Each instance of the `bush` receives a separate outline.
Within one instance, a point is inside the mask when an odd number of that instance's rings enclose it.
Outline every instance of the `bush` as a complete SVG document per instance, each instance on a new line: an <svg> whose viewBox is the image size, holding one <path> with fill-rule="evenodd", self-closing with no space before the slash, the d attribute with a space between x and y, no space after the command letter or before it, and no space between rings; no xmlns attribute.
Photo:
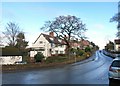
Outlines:
<svg viewBox="0 0 120 86"><path fill-rule="evenodd" d="M85 50L85 52L91 52L91 48L90 47L86 47Z"/></svg>
<svg viewBox="0 0 120 86"><path fill-rule="evenodd" d="M82 56L85 52L84 51L79 49L76 53L77 56Z"/></svg>
<svg viewBox="0 0 120 86"><path fill-rule="evenodd" d="M85 51L78 48L77 49L73 48L71 48L70 52L71 50L71 55L82 56L85 52Z"/></svg>
<svg viewBox="0 0 120 86"><path fill-rule="evenodd" d="M2 48L2 56L21 56L22 54L19 50L18 48L9 46L4 47L6 48Z"/></svg>
<svg viewBox="0 0 120 86"><path fill-rule="evenodd" d="M78 50L74 48L72 48L71 47L70 52L72 55L76 55L76 53Z"/></svg>
<svg viewBox="0 0 120 86"><path fill-rule="evenodd" d="M44 55L40 52L38 52L34 57L36 62L41 62L44 57Z"/></svg>

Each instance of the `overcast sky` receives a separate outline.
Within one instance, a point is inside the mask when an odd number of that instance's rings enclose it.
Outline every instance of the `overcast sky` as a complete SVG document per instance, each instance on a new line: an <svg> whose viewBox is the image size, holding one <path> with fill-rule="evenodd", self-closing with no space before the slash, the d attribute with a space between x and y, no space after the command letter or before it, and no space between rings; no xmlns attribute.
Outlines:
<svg viewBox="0 0 120 86"><path fill-rule="evenodd" d="M114 41L116 32L117 32L116 25L117 27L117 23L111 23L109 22L110 18L116 14L118 10L118 3L116 2L44 2L46 3L42 2L3 2L2 5L2 27L0 31L4 31L4 29L6 25L6 23L11 22L16 22L25 33L26 37L26 41L27 39L29 42L30 47L31 45L36 39L42 31L40 31L40 27L41 27L44 25L45 21L52 20L56 17L60 16L61 15L73 15L81 19L86 25L87 30L86 35L88 38L88 40L92 41L99 46L100 46L101 49L104 48L104 47L109 40Z"/></svg>

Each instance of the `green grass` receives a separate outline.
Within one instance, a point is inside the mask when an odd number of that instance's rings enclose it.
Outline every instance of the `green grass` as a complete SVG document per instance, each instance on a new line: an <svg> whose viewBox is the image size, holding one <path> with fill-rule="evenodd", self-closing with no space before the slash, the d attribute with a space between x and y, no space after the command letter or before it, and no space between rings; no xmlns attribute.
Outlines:
<svg viewBox="0 0 120 86"><path fill-rule="evenodd" d="M12 65L2 65L2 70L5 71L13 71L18 70L33 69L40 68L44 67L42 68L46 67L50 67L62 65L71 64L72 63L81 61L89 57L86 57L87 54L86 53L82 56L72 56L69 58L66 56L52 56L43 61L44 62L39 63L35 63L21 64L17 65L19 64L15 65L16 64ZM24 57L27 58L29 57Z"/></svg>

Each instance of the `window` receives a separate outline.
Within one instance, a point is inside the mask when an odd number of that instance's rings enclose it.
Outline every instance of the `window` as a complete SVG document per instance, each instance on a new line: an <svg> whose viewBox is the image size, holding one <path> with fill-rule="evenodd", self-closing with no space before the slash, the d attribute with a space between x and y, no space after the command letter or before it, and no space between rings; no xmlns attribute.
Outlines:
<svg viewBox="0 0 120 86"><path fill-rule="evenodd" d="M120 67L120 60L116 60L112 63L112 67Z"/></svg>
<svg viewBox="0 0 120 86"><path fill-rule="evenodd" d="M120 45L118 48L118 51L120 51Z"/></svg>
<svg viewBox="0 0 120 86"><path fill-rule="evenodd" d="M45 49L39 49L39 51L45 51Z"/></svg>
<svg viewBox="0 0 120 86"><path fill-rule="evenodd" d="M55 44L55 47L58 47L58 44Z"/></svg>
<svg viewBox="0 0 120 86"><path fill-rule="evenodd" d="M52 54L55 52L51 51L51 55Z"/></svg>
<svg viewBox="0 0 120 86"><path fill-rule="evenodd" d="M63 51L60 51L60 54L63 54Z"/></svg>
<svg viewBox="0 0 120 86"><path fill-rule="evenodd" d="M51 47L54 47L54 45L55 44L51 43Z"/></svg>
<svg viewBox="0 0 120 86"><path fill-rule="evenodd" d="M55 40L52 38L49 39L53 42Z"/></svg>
<svg viewBox="0 0 120 86"><path fill-rule="evenodd" d="M59 42L62 42L62 40L58 39Z"/></svg>
<svg viewBox="0 0 120 86"><path fill-rule="evenodd" d="M38 42L41 44L44 42L42 41Z"/></svg>
<svg viewBox="0 0 120 86"><path fill-rule="evenodd" d="M60 45L60 47L64 47L64 45Z"/></svg>
<svg viewBox="0 0 120 86"><path fill-rule="evenodd" d="M58 54L58 50L57 51L56 49L55 54Z"/></svg>

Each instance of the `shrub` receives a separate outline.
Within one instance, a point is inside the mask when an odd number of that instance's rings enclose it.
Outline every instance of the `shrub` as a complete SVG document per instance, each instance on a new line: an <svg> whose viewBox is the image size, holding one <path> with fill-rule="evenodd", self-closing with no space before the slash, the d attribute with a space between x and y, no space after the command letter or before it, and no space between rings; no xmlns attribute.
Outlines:
<svg viewBox="0 0 120 86"><path fill-rule="evenodd" d="M90 47L86 47L85 50L85 52L91 52L91 48Z"/></svg>
<svg viewBox="0 0 120 86"><path fill-rule="evenodd" d="M82 56L85 52L84 51L79 49L76 53L77 56Z"/></svg>
<svg viewBox="0 0 120 86"><path fill-rule="evenodd" d="M85 52L82 50L78 48L77 49L73 48L71 48L71 55L82 56Z"/></svg>
<svg viewBox="0 0 120 86"><path fill-rule="evenodd" d="M38 52L34 57L36 62L41 62L44 57L44 55L40 52Z"/></svg>
<svg viewBox="0 0 120 86"><path fill-rule="evenodd" d="M74 48L71 48L70 51L72 55L75 55L78 50Z"/></svg>
<svg viewBox="0 0 120 86"><path fill-rule="evenodd" d="M9 46L4 47L6 48L2 48L2 56L16 56L20 55L21 57L22 54L19 50L18 48Z"/></svg>

